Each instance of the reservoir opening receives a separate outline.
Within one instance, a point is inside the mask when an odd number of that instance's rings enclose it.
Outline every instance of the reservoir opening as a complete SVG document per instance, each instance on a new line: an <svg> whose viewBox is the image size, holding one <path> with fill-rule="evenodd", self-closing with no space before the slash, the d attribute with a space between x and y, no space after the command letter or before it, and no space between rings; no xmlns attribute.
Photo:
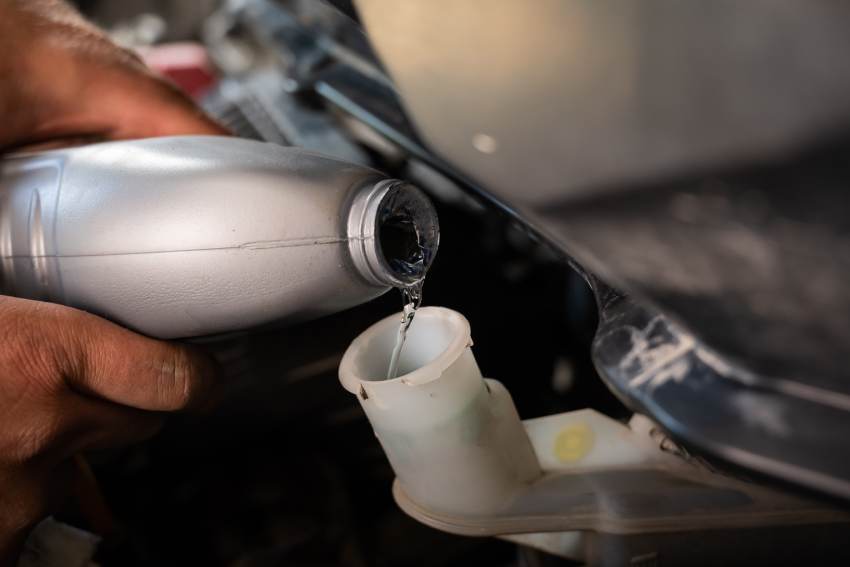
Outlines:
<svg viewBox="0 0 850 567"><path fill-rule="evenodd" d="M468 330L464 333L461 325L455 320L454 313L446 309L434 307L422 307L417 312L415 322L410 328L404 348L399 358L397 378L401 378L430 365L446 351L453 343L457 342L458 356L469 340ZM388 369L398 333L399 321L398 313L381 321L366 332L368 337L356 351L351 369L357 379L367 382L387 382ZM434 370L433 378L438 377L442 370ZM353 392L360 391L358 385Z"/></svg>

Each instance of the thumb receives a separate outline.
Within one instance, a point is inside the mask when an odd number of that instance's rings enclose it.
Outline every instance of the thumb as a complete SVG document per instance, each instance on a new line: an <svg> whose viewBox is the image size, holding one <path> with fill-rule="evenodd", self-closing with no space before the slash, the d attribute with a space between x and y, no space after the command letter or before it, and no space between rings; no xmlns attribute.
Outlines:
<svg viewBox="0 0 850 567"><path fill-rule="evenodd" d="M63 373L68 384L75 391L124 405L151 411L197 410L206 409L215 401L222 381L222 372L215 360L198 348L185 344L153 340L134 333L93 315L72 309L58 307L47 317L56 319L50 326L59 335L57 343L71 350L62 359L67 361Z"/></svg>

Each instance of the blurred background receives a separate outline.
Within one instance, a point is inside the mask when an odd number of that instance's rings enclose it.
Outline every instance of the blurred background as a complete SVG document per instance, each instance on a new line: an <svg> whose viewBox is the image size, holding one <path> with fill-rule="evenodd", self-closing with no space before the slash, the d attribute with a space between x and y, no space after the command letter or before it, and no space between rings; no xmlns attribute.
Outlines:
<svg viewBox="0 0 850 567"><path fill-rule="evenodd" d="M513 215L427 151L409 123L382 68L359 26L320 0L236 0L79 0L75 5L119 43L136 50L149 65L175 82L214 116L240 136L309 149L368 165L396 178L410 179L424 189L436 204L441 224L441 249L424 285L424 305L445 306L463 313L470 321L477 359L484 376L501 380L509 389L523 419L589 407L625 422L631 414L599 380L589 354L597 323L596 304L588 284L565 261L514 220ZM301 326L203 343L225 365L227 389L218 407L205 416L172 416L164 430L151 441L129 448L86 455L117 521L95 560L103 566L135 567L200 565L230 567L313 566L440 567L468 565L517 566L572 565L570 561L494 538L465 538L434 530L405 516L391 496L392 471L357 400L340 386L336 369L348 344L371 324L401 310L401 297L393 291L367 305ZM95 529L73 500L56 518L85 529Z"/></svg>

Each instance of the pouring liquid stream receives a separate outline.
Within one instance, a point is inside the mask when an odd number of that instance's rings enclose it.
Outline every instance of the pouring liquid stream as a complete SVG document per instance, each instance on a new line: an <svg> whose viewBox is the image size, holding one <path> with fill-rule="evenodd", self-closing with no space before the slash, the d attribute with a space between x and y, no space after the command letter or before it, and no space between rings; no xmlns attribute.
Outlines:
<svg viewBox="0 0 850 567"><path fill-rule="evenodd" d="M415 314L421 303L423 280L421 280L415 284L401 289L402 298L404 305L402 320L399 327L390 363L387 379L392 380L396 378L401 354L409 328L414 318Z"/></svg>

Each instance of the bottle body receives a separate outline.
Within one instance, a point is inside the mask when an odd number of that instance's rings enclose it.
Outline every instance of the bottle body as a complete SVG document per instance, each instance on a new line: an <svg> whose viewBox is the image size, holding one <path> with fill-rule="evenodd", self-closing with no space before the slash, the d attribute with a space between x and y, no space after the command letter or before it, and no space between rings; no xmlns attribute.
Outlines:
<svg viewBox="0 0 850 567"><path fill-rule="evenodd" d="M369 258L356 255L365 246L378 246L375 225L358 203L394 192L420 199L425 196L408 184L401 185L366 167L301 150L233 138L191 136L111 143L4 159L0 171L0 254L3 294L59 303L97 314L157 339L197 336L275 325L290 324L332 313L371 300L398 283L391 270L382 264L380 249Z"/></svg>

